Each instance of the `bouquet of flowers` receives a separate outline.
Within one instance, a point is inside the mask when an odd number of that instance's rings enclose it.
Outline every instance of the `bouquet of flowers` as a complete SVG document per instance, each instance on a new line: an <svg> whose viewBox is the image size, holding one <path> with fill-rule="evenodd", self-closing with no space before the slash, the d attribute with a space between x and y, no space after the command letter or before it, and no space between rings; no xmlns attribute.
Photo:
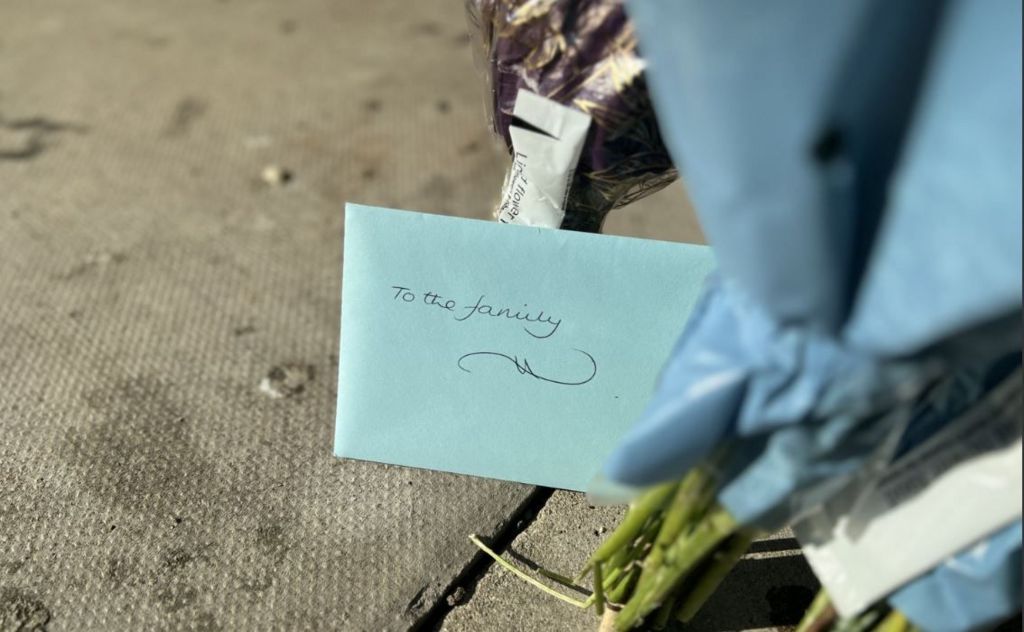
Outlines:
<svg viewBox="0 0 1024 632"><path fill-rule="evenodd" d="M488 110L494 132L503 139L513 157L516 153L512 129L537 127L536 121L522 120L513 113L520 91L528 91L588 116L592 120L578 150L578 164L570 164L558 177L569 181L565 198L553 201L565 217L555 217L550 226L598 233L608 212L652 193L678 177L661 137L644 78L645 65L638 53L635 32L619 0L467 0L467 12L477 40L478 56L485 67L489 97ZM511 174L506 180L506 197L511 179Z"/></svg>

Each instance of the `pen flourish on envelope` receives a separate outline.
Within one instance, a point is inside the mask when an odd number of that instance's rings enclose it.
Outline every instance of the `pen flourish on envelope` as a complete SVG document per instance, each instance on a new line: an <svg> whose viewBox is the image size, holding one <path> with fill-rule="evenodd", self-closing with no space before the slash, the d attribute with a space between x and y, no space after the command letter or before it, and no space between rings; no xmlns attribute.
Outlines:
<svg viewBox="0 0 1024 632"><path fill-rule="evenodd" d="M590 365L590 374L584 379L577 381L569 381L561 379L556 379L539 375L530 365L527 359L492 351L483 351L468 353L460 357L457 363L460 369L471 374L470 369L466 368L465 363L471 357L493 357L502 359L512 363L520 374L529 376L542 381L565 386L580 386L590 382L597 374L597 363L593 356L589 353L580 349L573 349L585 356Z"/></svg>

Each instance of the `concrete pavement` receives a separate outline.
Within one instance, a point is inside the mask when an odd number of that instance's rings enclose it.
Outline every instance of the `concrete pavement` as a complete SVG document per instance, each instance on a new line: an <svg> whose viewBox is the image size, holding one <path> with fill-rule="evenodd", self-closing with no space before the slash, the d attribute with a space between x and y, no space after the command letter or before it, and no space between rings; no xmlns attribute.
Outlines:
<svg viewBox="0 0 1024 632"><path fill-rule="evenodd" d="M399 630L443 626L457 630L587 629L578 614L549 608L517 621L493 616L500 582L465 537L470 533L501 539L569 568L597 542L591 524L613 527L614 511L588 509L575 494L538 492L527 486L332 458L344 201L486 218L500 186L504 162L486 127L479 75L473 65L460 1L346 3L321 0L46 1L9 0L0 7L0 453L0 630L277 629ZM700 233L678 187L614 216L609 232L697 241ZM520 614L534 607L532 595L507 591L502 599L519 601ZM447 597L464 585L462 603L452 608ZM264 179L267 166L288 178Z"/></svg>

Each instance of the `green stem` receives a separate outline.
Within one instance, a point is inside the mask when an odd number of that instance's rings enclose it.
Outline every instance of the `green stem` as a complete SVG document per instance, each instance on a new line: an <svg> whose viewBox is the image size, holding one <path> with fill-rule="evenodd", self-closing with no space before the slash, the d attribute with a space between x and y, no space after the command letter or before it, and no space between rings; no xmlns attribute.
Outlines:
<svg viewBox="0 0 1024 632"><path fill-rule="evenodd" d="M612 575L617 571L621 572L631 562L634 555L634 547L630 546L626 546L619 549L608 559L604 561L605 570L609 572L606 577Z"/></svg>
<svg viewBox="0 0 1024 632"><path fill-rule="evenodd" d="M593 554L581 572L580 577L584 576L593 566L598 561L605 561L619 550L630 545L646 524L650 516L665 504L679 484L674 482L659 485L647 491L632 505L621 523L599 547Z"/></svg>
<svg viewBox="0 0 1024 632"><path fill-rule="evenodd" d="M641 601L649 594L663 564L666 554L699 519L706 514L708 505L713 501L714 489L711 478L703 467L695 467L683 478L666 510L662 525L656 536L652 549L643 562L643 569L630 602L634 602L638 596Z"/></svg>
<svg viewBox="0 0 1024 632"><path fill-rule="evenodd" d="M892 610L879 624L873 632L907 632L910 628L910 623L898 610Z"/></svg>
<svg viewBox="0 0 1024 632"><path fill-rule="evenodd" d="M702 559L734 532L737 526L735 521L724 508L716 507L685 537L677 539L665 552L663 564L649 582L648 587L642 591L639 584L632 597L620 613L616 621L617 630L623 631L631 628L662 603L671 592Z"/></svg>
<svg viewBox="0 0 1024 632"><path fill-rule="evenodd" d="M517 568L502 558L483 543L479 539L475 534L471 534L469 538L474 544L493 559L500 565L524 581L546 593L563 601L579 608L585 608L590 605L585 602L576 600L549 587Z"/></svg>
<svg viewBox="0 0 1024 632"><path fill-rule="evenodd" d="M572 579L553 571L538 566L536 571L542 575L564 586L571 588L580 588Z"/></svg>
<svg viewBox="0 0 1024 632"><path fill-rule="evenodd" d="M713 498L714 489L711 478L703 467L698 466L689 471L681 482L665 516L663 525L656 540L656 545L666 548L676 541L683 530L698 518L706 513Z"/></svg>
<svg viewBox="0 0 1024 632"><path fill-rule="evenodd" d="M635 584L636 579L639 577L641 570L639 566L635 566L628 571L616 586L608 589L607 598L608 603L621 604L626 601L625 597L629 594Z"/></svg>
<svg viewBox="0 0 1024 632"><path fill-rule="evenodd" d="M672 613L675 609L677 601L678 594L674 594L669 597L659 608L652 623L653 630L663 630L666 626Z"/></svg>
<svg viewBox="0 0 1024 632"><path fill-rule="evenodd" d="M826 590L822 587L819 591L801 620L795 632L808 632L824 630L829 623L836 618L836 612L832 604L829 596Z"/></svg>
<svg viewBox="0 0 1024 632"><path fill-rule="evenodd" d="M677 618L682 622L687 623L692 619L707 600L711 596L738 561L747 551L754 537L754 530L743 529L724 542L722 547L713 554L709 565L702 573L677 609Z"/></svg>
<svg viewBox="0 0 1024 632"><path fill-rule="evenodd" d="M601 562L596 562L593 569L594 573L594 600L595 611L599 616L603 615L605 603L603 581L604 583L603 571Z"/></svg>
<svg viewBox="0 0 1024 632"><path fill-rule="evenodd" d="M841 618L832 628L832 632L867 632L874 629L875 625L882 619L882 613L876 605L856 616L845 618Z"/></svg>

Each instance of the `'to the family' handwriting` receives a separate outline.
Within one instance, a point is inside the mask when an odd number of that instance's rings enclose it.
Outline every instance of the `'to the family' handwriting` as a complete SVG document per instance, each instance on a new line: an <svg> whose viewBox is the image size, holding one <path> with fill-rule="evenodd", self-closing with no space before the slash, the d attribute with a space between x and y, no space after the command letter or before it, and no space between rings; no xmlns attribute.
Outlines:
<svg viewBox="0 0 1024 632"><path fill-rule="evenodd" d="M463 322L477 315L531 323L532 326L523 325L524 331L535 338L542 339L549 338L555 334L562 322L561 318L557 319L541 310L534 313L526 303L522 308L501 307L485 303L486 295L481 295L473 305L459 305L457 301L444 297L433 291L428 291L422 295L423 303L452 313L454 319ZM393 300L411 303L417 301L417 294L407 287L399 286L391 286L395 291Z"/></svg>

